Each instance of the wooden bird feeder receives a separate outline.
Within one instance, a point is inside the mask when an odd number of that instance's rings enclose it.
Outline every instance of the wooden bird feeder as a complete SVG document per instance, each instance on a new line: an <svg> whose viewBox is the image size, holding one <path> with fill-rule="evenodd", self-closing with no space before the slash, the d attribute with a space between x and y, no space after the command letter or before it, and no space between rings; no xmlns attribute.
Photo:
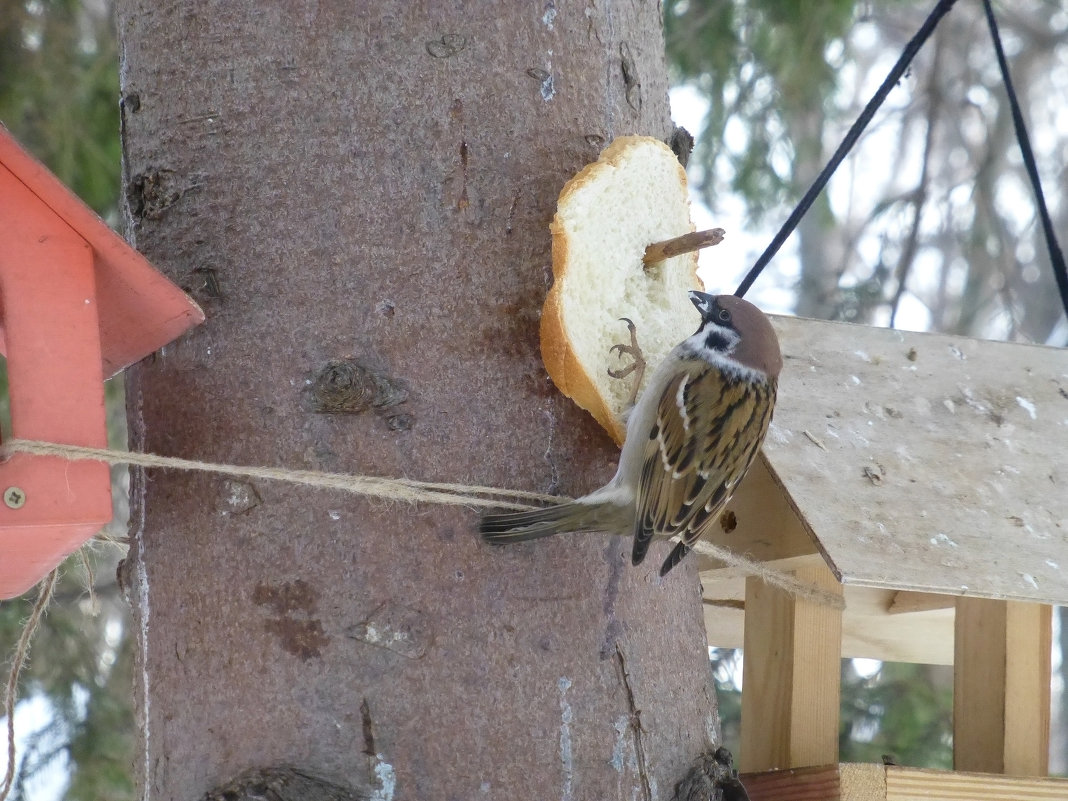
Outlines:
<svg viewBox="0 0 1068 801"><path fill-rule="evenodd" d="M0 126L0 348L6 357L13 437L92 447L107 447L103 380L158 349L204 319L197 305L132 249ZM102 463L16 453L0 467L0 599L24 593L112 518L109 469Z"/></svg>
<svg viewBox="0 0 1068 801"><path fill-rule="evenodd" d="M716 542L845 596L845 612L794 598L753 578L738 577L712 560L700 557L709 644L744 648L740 768L751 799L817 799L1068 798L1068 780L1047 778L1050 711L1051 604L1068 604L1068 355L1064 350L779 317L775 322L785 356L776 411L762 457L732 503ZM893 766L837 764L841 657L954 665L954 773Z"/></svg>

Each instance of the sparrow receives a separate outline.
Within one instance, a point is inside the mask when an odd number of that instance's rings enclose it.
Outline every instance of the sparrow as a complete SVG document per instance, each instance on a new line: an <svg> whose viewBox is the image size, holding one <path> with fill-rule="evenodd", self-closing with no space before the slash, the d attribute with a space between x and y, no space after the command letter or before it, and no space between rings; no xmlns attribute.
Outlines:
<svg viewBox="0 0 1068 801"><path fill-rule="evenodd" d="M677 538L677 543L659 570L662 577L678 564L715 521L750 467L766 435L772 417L782 358L776 334L768 318L754 305L738 297L691 291L688 296L702 316L699 329L669 352L627 416L625 438L616 474L605 486L577 500L531 511L485 514L480 521L480 535L490 543L520 542L564 532L599 531L633 536L632 565L641 564L654 537Z"/></svg>

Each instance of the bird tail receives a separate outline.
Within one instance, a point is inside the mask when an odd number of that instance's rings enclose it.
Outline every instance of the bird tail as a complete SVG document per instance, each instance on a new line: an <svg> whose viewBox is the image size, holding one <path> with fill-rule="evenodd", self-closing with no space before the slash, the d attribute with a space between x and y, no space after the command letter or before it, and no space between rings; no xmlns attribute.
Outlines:
<svg viewBox="0 0 1068 801"><path fill-rule="evenodd" d="M527 511L484 514L481 520L479 530L482 536L487 542L498 543L520 542L549 536L566 531L574 531L582 528L581 511L577 516L575 504L563 503L558 505Z"/></svg>

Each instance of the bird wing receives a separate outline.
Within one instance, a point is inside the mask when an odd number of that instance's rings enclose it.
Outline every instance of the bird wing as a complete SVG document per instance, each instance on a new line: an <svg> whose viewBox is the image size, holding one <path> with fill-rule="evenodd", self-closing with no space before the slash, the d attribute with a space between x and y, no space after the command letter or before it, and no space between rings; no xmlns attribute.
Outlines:
<svg viewBox="0 0 1068 801"><path fill-rule="evenodd" d="M754 459L770 423L775 395L775 381L755 381L740 373L695 361L667 383L657 406L657 418L644 449L639 487L632 562L641 563L654 536L679 536L681 540L660 570L662 576L683 558L711 520L715 519Z"/></svg>

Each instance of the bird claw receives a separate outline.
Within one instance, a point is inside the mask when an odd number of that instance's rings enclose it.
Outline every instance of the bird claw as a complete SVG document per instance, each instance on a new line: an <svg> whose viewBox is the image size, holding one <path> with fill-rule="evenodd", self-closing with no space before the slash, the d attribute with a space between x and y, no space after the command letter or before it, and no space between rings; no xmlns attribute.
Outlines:
<svg viewBox="0 0 1068 801"><path fill-rule="evenodd" d="M626 377L636 370L639 362L635 361L628 365L617 370L610 368L607 371L609 376L617 379L621 379ZM629 351L622 345L616 344L610 350L610 352L620 352L620 358Z"/></svg>
<svg viewBox="0 0 1068 801"><path fill-rule="evenodd" d="M630 336L630 344L615 344L610 349L610 353L618 353L621 359L627 354L635 360L630 364L617 370L611 368L607 370L609 376L616 379L622 379L636 372L630 400L630 406L635 403L644 374L646 362L636 336L636 327L631 319L624 317L619 320L627 323Z"/></svg>

